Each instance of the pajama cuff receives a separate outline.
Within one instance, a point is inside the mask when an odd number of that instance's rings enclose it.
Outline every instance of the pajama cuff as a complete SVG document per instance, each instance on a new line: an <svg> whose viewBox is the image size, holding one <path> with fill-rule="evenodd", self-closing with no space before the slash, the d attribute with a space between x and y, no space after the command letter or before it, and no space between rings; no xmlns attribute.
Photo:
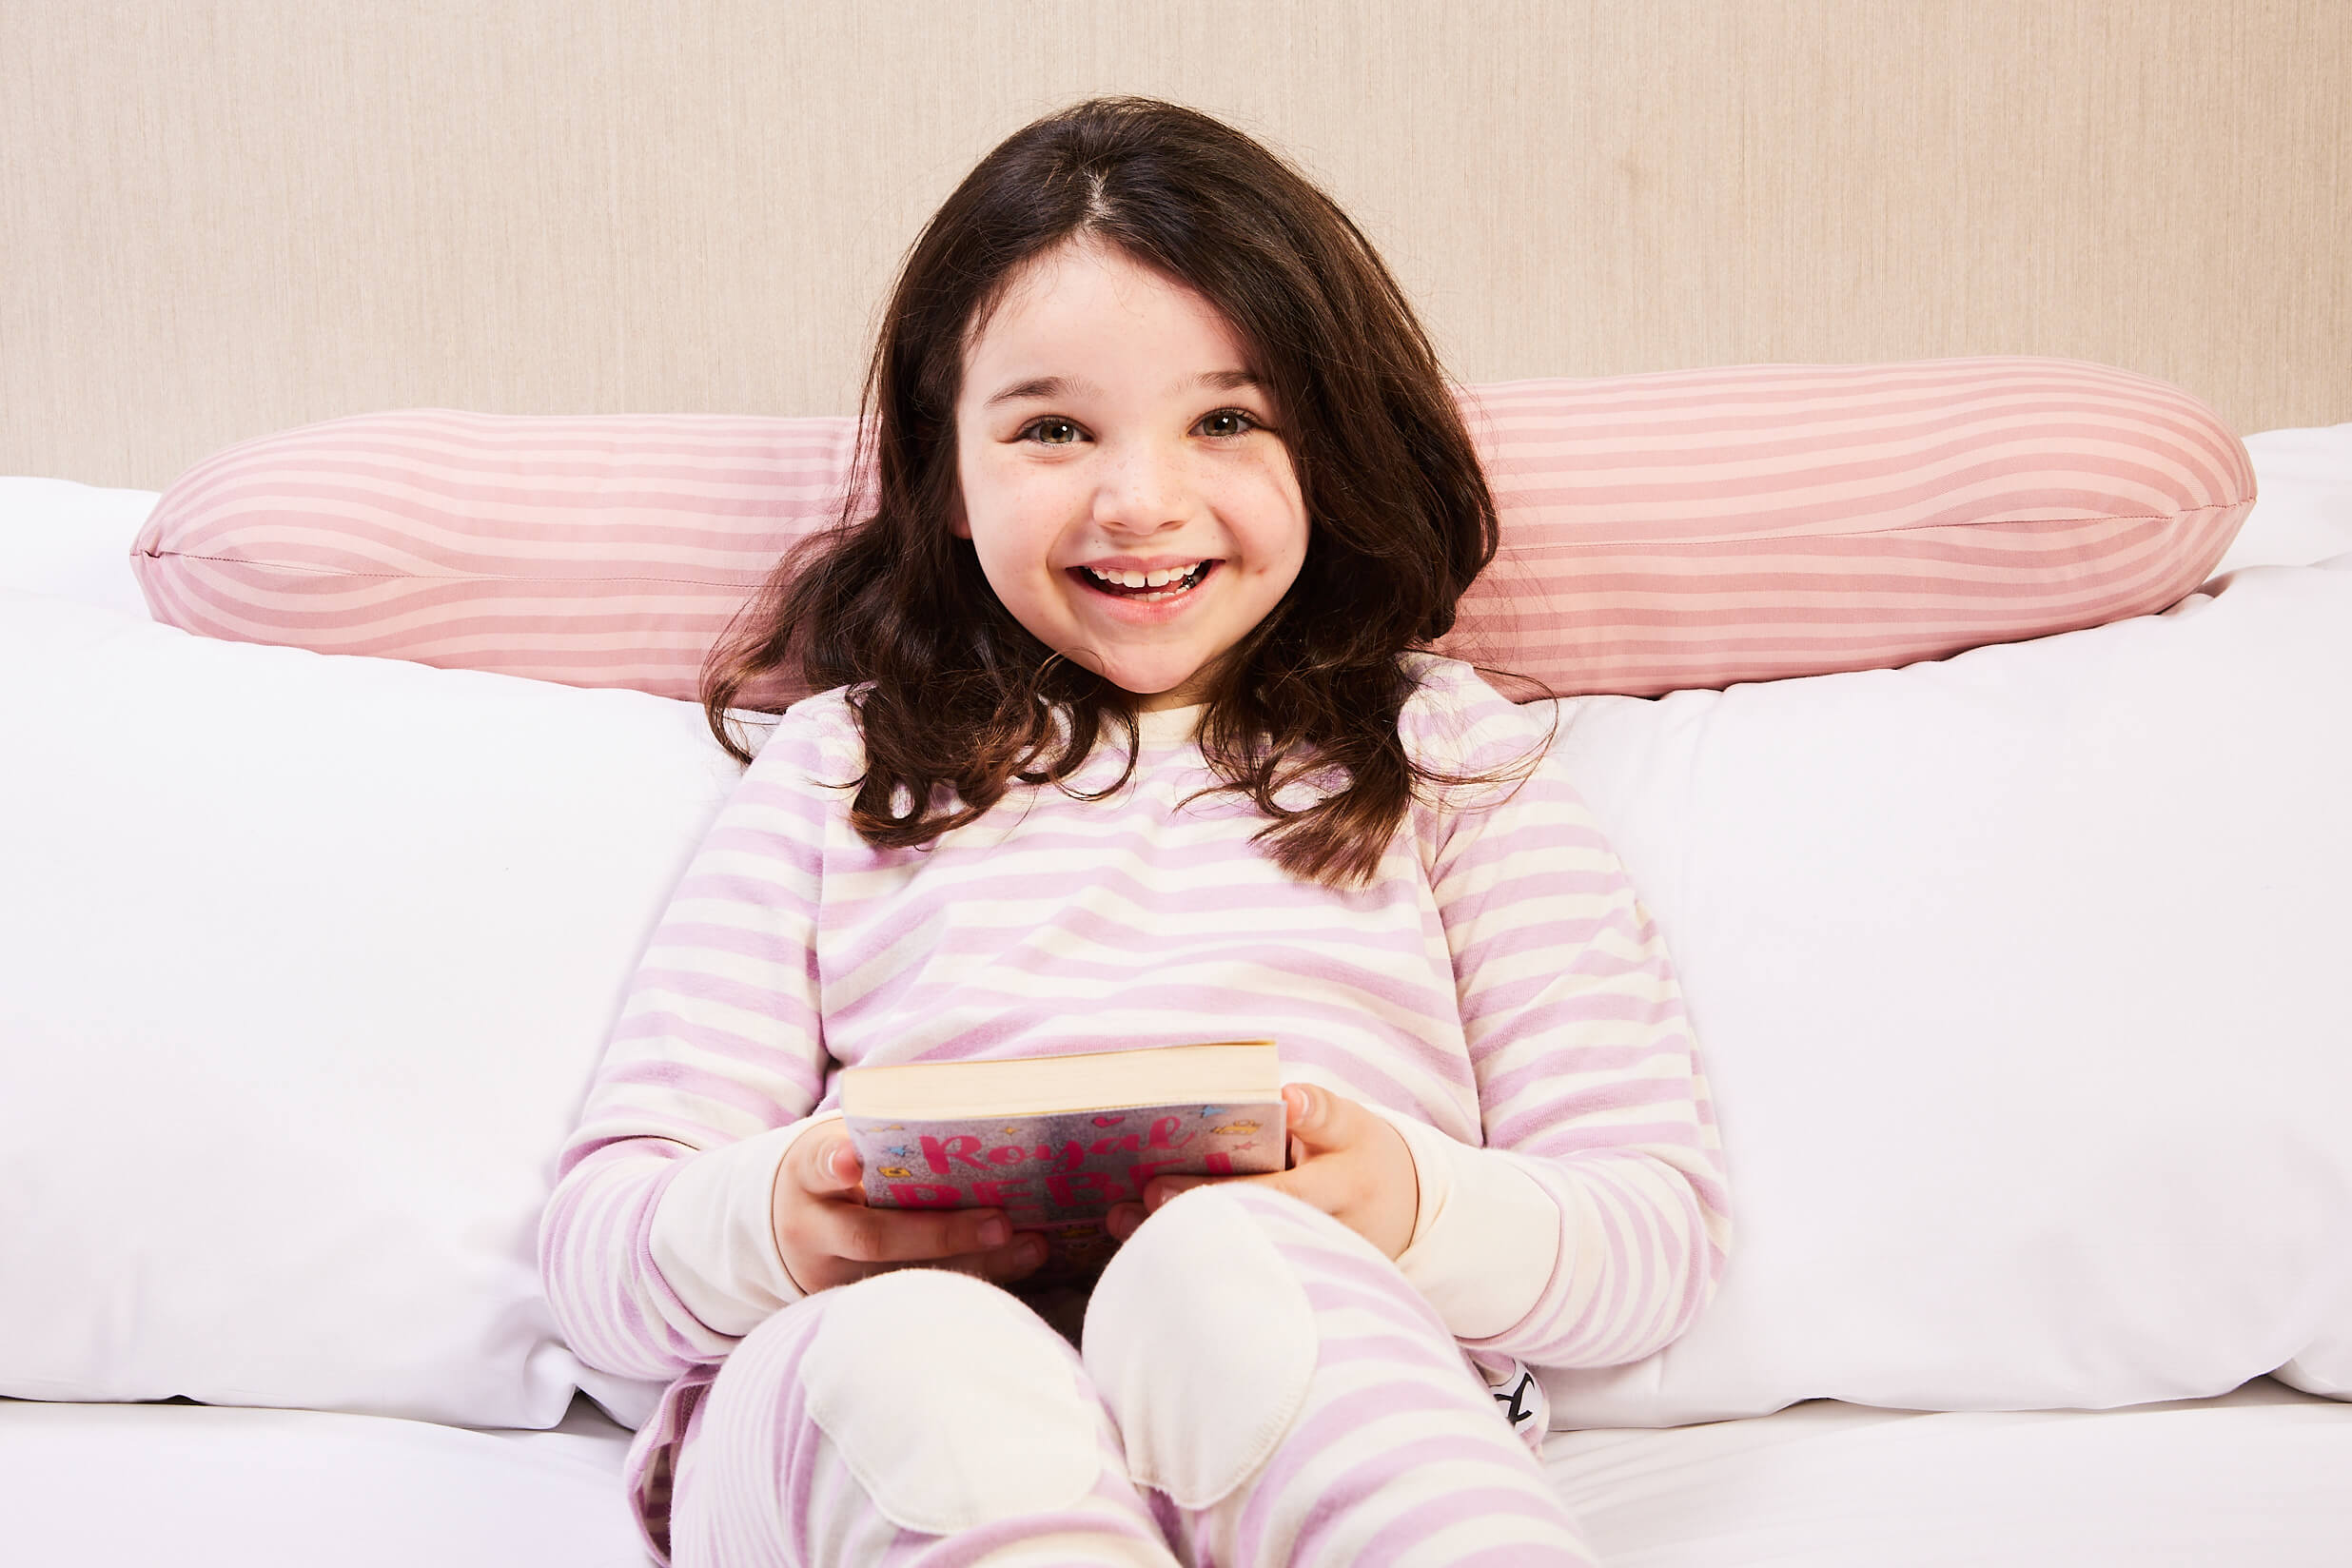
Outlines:
<svg viewBox="0 0 2352 1568"><path fill-rule="evenodd" d="M1411 1241L1395 1261L1458 1341L1486 1340L1518 1324L1535 1308L1552 1279L1560 1247L1561 1220L1558 1204L1533 1177L1498 1150L1473 1147L1414 1119L1368 1106L1398 1128L1412 1154L1420 1186L1419 1207Z"/></svg>
<svg viewBox="0 0 2352 1568"><path fill-rule="evenodd" d="M778 1168L789 1149L807 1132L840 1120L838 1111L829 1111L693 1155L657 1202L647 1240L653 1262L680 1301L712 1331L739 1339L777 1310L806 1295L791 1278L776 1248L773 1222L773 1193Z"/></svg>

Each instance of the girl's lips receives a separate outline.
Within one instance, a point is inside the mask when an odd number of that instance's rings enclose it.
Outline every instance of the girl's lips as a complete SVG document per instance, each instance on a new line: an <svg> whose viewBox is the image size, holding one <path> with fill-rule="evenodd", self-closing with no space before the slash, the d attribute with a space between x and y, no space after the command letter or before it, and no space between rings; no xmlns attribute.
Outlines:
<svg viewBox="0 0 2352 1568"><path fill-rule="evenodd" d="M1083 567L1068 568L1067 575L1079 584L1090 602L1125 622L1140 625L1162 624L1181 614L1215 577L1223 561L1213 559L1206 560L1189 589L1171 584L1157 590L1129 590L1122 592L1105 586Z"/></svg>

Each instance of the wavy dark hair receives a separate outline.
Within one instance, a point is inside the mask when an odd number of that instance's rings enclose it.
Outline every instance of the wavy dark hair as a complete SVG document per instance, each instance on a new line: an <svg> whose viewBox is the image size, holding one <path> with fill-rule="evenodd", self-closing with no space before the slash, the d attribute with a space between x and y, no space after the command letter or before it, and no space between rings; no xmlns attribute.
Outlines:
<svg viewBox="0 0 2352 1568"><path fill-rule="evenodd" d="M874 846L918 847L989 811L1016 781L1064 787L1108 730L1119 732L1134 768L1136 698L1043 644L1007 611L986 581L971 543L950 530L958 500L956 405L966 356L1019 267L1065 241L1099 242L1190 288L1224 314L1274 402L1310 526L1304 561L1290 590L1216 669L1198 738L1220 789L1245 794L1270 821L1258 837L1290 874L1342 886L1368 881L1421 786L1464 781L1429 771L1406 754L1397 720L1414 683L1400 656L1448 632L1460 596L1497 550L1497 510L1443 370L1403 293L1362 233L1310 180L1255 140L1204 113L1158 100L1117 96L1083 102L1023 127L989 153L953 191L910 247L891 294L862 394L856 471L871 463L872 493L853 484L835 524L787 556L714 649L703 670L703 702L715 735L741 761L752 755L728 730L727 710L781 679L819 691L847 685L867 755L851 811L855 832ZM1299 780L1317 785L1313 804L1278 804L1277 794Z"/></svg>

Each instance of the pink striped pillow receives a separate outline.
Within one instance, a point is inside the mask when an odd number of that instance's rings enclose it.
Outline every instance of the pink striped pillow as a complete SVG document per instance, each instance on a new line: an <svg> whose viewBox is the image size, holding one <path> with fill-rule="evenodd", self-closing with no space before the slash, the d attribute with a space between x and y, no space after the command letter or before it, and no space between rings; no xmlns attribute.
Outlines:
<svg viewBox="0 0 2352 1568"><path fill-rule="evenodd" d="M2170 385L2105 366L2018 357L1863 366L1753 366L1594 380L1534 380L1468 389L1463 403L1503 517L1503 554L1472 590L1445 651L1529 676L1558 692L1639 694L1904 663L2160 610L2198 586L2226 548L2255 494L2245 450L2207 407ZM135 546L133 563L157 619L207 635L693 697L703 655L781 551L832 518L851 455L851 420L666 416L535 417L420 410L347 418L244 442L195 466L165 494Z"/></svg>
<svg viewBox="0 0 2352 1568"><path fill-rule="evenodd" d="M2243 445L2205 405L2169 384L2105 366L2047 359L1984 358L1858 366L1750 366L1598 380L1537 380L1474 389L1466 407L1505 526L1502 555L1469 593L1449 650L1539 678L1562 694L1657 692L1905 663L2161 610L2200 585L2225 550L2255 499L2252 467Z"/></svg>

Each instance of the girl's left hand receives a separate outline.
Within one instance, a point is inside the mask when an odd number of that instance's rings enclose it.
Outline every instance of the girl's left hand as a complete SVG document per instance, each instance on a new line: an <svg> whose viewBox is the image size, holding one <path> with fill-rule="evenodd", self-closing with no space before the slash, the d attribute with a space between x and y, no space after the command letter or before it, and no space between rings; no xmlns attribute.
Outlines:
<svg viewBox="0 0 2352 1568"><path fill-rule="evenodd" d="M1211 1182L1251 1182L1283 1190L1341 1221L1394 1260L1409 1245L1418 1216L1419 1186L1413 1156L1402 1136L1384 1119L1352 1100L1314 1086L1295 1084L1284 1087L1291 1168L1251 1177L1162 1176L1149 1182L1141 1204L1115 1205L1108 1219L1113 1236L1123 1241L1153 1211L1182 1190Z"/></svg>

